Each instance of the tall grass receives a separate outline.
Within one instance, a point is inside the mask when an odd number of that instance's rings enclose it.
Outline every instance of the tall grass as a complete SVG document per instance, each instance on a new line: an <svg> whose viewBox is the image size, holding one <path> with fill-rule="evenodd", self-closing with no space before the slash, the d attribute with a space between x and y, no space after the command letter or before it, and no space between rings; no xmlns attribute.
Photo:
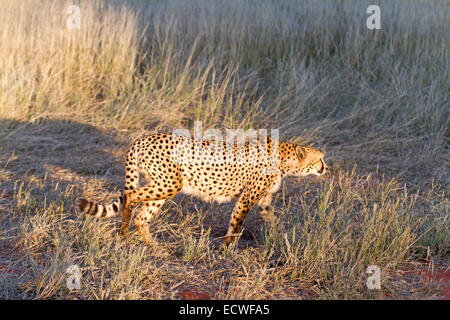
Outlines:
<svg viewBox="0 0 450 320"><path fill-rule="evenodd" d="M254 0L242 1L170 0L96 1L4 0L0 2L0 239L7 248L12 240L19 253L11 254L13 264L23 272L22 278L0 277L2 297L47 298L176 298L180 287L204 287L215 298L300 298L309 287L321 298L382 297L395 291L394 270L427 254L440 259L448 257L449 95L448 1L384 1L381 5L381 30L366 29L368 1L290 1ZM73 216L73 200L83 194L98 199L114 196L121 183L124 150L132 138L163 128L193 128L193 120L201 120L204 127L256 128L279 128L282 138L323 148L331 173L322 181L306 180L300 187L287 183L274 204L280 222L270 228L261 228L259 218L249 215L239 249L220 255L214 248L216 237L225 233L230 206L212 206L180 197L181 204L170 203L151 227L158 243L148 247L134 240L119 241L114 220L100 222ZM384 291L375 293L366 290L364 270L369 263L382 266ZM83 289L76 293L66 290L64 269L74 262L83 270ZM66 8L74 3L81 7L81 29L68 30Z"/></svg>
<svg viewBox="0 0 450 320"><path fill-rule="evenodd" d="M292 1L288 3L240 1L135 1L126 5L120 2L81 1L81 30L68 30L66 26L68 2L40 1L2 1L0 43L0 116L28 120L54 115L131 129L164 125L171 127L192 127L192 119L201 119L205 126L281 128L284 137L301 137L302 142L317 143L323 146L338 146L339 153L349 155L373 166L385 160L391 163L394 170L415 174L414 169L433 162L427 177L446 178L443 165L447 158L445 137L448 126L449 51L444 39L448 38L448 3L444 1L417 2L413 1L388 1L382 5L382 30L368 30L365 24L367 3L358 1Z"/></svg>

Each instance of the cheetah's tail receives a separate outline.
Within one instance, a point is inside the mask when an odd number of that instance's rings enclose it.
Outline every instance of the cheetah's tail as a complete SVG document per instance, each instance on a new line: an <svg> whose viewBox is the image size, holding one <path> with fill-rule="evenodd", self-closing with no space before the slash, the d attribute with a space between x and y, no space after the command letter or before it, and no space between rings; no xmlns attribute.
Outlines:
<svg viewBox="0 0 450 320"><path fill-rule="evenodd" d="M102 217L111 217L116 215L120 212L123 201L123 196L119 196L113 203L102 205L104 204L98 204L94 202L83 199L79 199L76 204L80 212L99 218Z"/></svg>

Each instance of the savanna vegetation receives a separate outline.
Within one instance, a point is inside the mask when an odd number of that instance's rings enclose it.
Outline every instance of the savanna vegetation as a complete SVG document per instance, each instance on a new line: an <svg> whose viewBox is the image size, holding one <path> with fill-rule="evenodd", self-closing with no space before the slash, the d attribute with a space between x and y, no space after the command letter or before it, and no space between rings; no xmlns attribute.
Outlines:
<svg viewBox="0 0 450 320"><path fill-rule="evenodd" d="M381 31L366 28L368 2L352 0L295 1L247 0L90 1L6 0L0 1L0 298L24 299L179 299L183 290L199 291L215 299L307 299L438 298L443 287L405 273L423 264L432 273L437 263L448 266L449 250L449 12L448 1L383 1L381 5ZM73 204L78 197L100 200L116 198L123 186L123 160L128 145L133 139L161 130L192 129L194 120L201 120L204 128L280 129L281 139L312 145L325 151L329 171L324 177L285 181L272 206L280 221L269 228L254 211L247 217L239 245L224 252L216 250L226 229L232 204L209 204L181 195L168 202L150 226L157 242L146 246L135 231L124 241L118 234L119 219L98 220L78 215ZM66 268L74 263L81 267L81 290L68 290ZM366 269L370 264L381 267L381 290L368 290ZM67 29L68 7L74 4L80 6L80 29Z"/></svg>

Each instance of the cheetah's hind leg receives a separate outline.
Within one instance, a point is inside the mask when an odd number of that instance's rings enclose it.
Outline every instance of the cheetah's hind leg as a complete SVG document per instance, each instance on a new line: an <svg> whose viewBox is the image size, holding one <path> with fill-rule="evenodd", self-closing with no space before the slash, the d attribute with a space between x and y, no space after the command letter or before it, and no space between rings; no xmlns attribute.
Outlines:
<svg viewBox="0 0 450 320"><path fill-rule="evenodd" d="M154 241L149 229L149 223L154 215L159 211L166 200L155 200L153 201L144 201L141 206L137 215L134 220L135 225L140 235L143 239L145 243L149 244L154 243Z"/></svg>
<svg viewBox="0 0 450 320"><path fill-rule="evenodd" d="M130 206L129 210L124 210L124 208L122 208L122 221L120 229L120 234L122 238L125 238L127 234L131 223L132 213L135 206L136 205L130 205Z"/></svg>

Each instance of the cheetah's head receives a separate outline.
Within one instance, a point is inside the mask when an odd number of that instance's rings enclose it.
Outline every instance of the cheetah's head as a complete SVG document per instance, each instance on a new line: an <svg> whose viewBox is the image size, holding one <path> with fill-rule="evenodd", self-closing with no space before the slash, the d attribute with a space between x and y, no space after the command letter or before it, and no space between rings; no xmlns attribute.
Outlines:
<svg viewBox="0 0 450 320"><path fill-rule="evenodd" d="M315 175L320 176L326 173L327 167L324 161L324 155L321 151L311 147L298 145L295 148L295 158L293 162L291 162L291 175L297 176L299 177L306 176L311 174Z"/></svg>

